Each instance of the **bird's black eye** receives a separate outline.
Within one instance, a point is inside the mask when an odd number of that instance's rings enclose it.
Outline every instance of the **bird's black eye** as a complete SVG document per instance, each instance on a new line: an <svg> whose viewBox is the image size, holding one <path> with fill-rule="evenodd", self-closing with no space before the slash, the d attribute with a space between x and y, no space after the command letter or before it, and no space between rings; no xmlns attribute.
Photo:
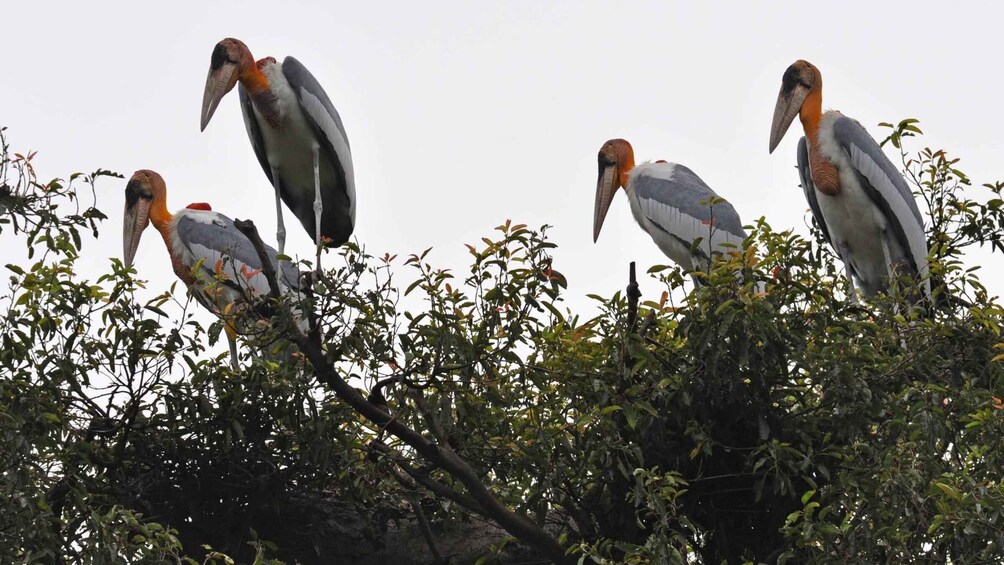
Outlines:
<svg viewBox="0 0 1004 565"><path fill-rule="evenodd" d="M130 180L125 191L126 201L127 205L132 206L141 198L148 201L153 199L153 195L147 191L144 190L140 181L136 180Z"/></svg>
<svg viewBox="0 0 1004 565"><path fill-rule="evenodd" d="M228 50L226 48L222 43L218 43L214 49L211 59L211 69L215 70L221 67L225 63L227 62L236 64L237 62L229 58Z"/></svg>
<svg viewBox="0 0 1004 565"><path fill-rule="evenodd" d="M134 205L139 198L141 191L139 186L139 182L134 180L130 180L126 187L125 192L126 201L127 205Z"/></svg>
<svg viewBox="0 0 1004 565"><path fill-rule="evenodd" d="M617 164L616 157L609 153L601 150L598 154L598 163L601 168L611 165Z"/></svg>
<svg viewBox="0 0 1004 565"><path fill-rule="evenodd" d="M788 67L783 76L782 83L787 86L788 85L793 85L796 83L801 82L801 74L797 68L793 65Z"/></svg>
<svg viewBox="0 0 1004 565"><path fill-rule="evenodd" d="M812 88L811 74L807 69L805 73L795 65L791 65L785 72L782 81L782 89L784 93L789 94L798 86L810 89Z"/></svg>

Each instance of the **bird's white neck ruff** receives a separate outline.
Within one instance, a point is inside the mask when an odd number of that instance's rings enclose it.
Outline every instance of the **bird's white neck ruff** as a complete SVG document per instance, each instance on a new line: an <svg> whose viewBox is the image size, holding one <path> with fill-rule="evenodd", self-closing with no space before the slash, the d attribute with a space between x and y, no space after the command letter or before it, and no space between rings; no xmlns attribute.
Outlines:
<svg viewBox="0 0 1004 565"><path fill-rule="evenodd" d="M677 164L670 162L662 162L648 161L637 166L628 173L628 184L631 185L631 180L639 176L646 176L671 181L676 171Z"/></svg>

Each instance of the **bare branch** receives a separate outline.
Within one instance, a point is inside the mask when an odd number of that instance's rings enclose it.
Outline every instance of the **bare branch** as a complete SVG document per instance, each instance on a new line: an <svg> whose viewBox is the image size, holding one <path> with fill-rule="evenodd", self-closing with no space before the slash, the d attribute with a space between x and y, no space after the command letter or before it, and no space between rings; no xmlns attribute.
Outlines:
<svg viewBox="0 0 1004 565"><path fill-rule="evenodd" d="M400 470L407 474L407 477L395 477L398 481L407 486L403 481L408 477L415 482L426 488L434 494L452 501L472 511L489 519L492 519L475 500L430 477L425 473L418 470L407 463L403 455L378 440L370 441L370 447L394 459Z"/></svg>
<svg viewBox="0 0 1004 565"><path fill-rule="evenodd" d="M234 220L235 227L251 241L255 249L262 264L262 271L269 285L269 297L275 299L280 298L280 290L274 266L268 256L265 246L258 233L257 229L252 220Z"/></svg>
<svg viewBox="0 0 1004 565"><path fill-rule="evenodd" d="M525 516L515 513L504 505L481 480L474 469L450 449L441 447L392 416L386 409L371 402L343 378L328 361L321 345L309 339L295 323L289 323L286 330L291 340L298 346L313 368L316 377L359 414L413 448L429 462L451 475L465 487L471 497L483 511L483 515L491 519L515 537L540 550L556 563L573 563L572 559L566 555L564 548L541 527ZM273 265L267 259L265 246L251 221L238 221L234 224L251 241L263 263L263 271L270 286L270 297L279 297L279 287Z"/></svg>
<svg viewBox="0 0 1004 565"><path fill-rule="evenodd" d="M629 268L629 284L626 291L627 299L628 303L627 320L629 332L635 332L637 326L638 302L641 295L636 278L636 267L635 262L631 261Z"/></svg>

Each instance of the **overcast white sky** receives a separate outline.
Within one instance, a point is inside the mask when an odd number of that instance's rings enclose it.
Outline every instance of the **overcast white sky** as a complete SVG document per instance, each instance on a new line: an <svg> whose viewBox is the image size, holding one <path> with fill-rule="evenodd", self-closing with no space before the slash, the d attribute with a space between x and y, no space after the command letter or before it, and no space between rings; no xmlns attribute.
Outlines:
<svg viewBox="0 0 1004 565"><path fill-rule="evenodd" d="M771 117L784 68L800 57L815 63L824 74L824 107L842 110L882 138L877 122L920 118L926 146L941 147L964 159L959 165L978 184L1003 178L1001 138L1000 7L990 2L948 8L941 2L848 2L821 4L806 2L647 2L230 2L5 2L0 40L6 70L0 85L0 120L15 151L38 150L35 165L43 179L106 167L128 176L138 168L152 168L166 177L172 210L200 200L234 218L251 218L274 245L275 220L271 188L248 143L235 92L225 98L205 133L199 133L199 111L212 48L224 36L242 38L255 57L295 55L320 81L341 114L352 144L358 199L356 237L374 254L415 252L433 246L432 262L463 273L468 263L464 242L474 242L507 218L535 226L552 223L557 249L555 267L569 278L569 304L585 306L585 293L609 294L625 286L628 261L637 260L642 268L667 261L633 220L623 193L616 196L598 245L590 241L597 149L610 137L624 137L633 143L639 161L659 158L686 164L732 203L748 224L763 214L775 228L805 232L805 203L794 166L798 123L772 156L766 153ZM98 205L110 215L98 244L84 247L82 276L107 270L108 256L120 256L124 180L101 180ZM150 232L142 241L136 267L158 292L175 279L163 243ZM312 243L288 211L288 252L312 256ZM987 264L982 278L996 294L1004 292L1004 268ZM18 259L7 233L0 237L0 264ZM654 282L642 285L649 299L657 296Z"/></svg>

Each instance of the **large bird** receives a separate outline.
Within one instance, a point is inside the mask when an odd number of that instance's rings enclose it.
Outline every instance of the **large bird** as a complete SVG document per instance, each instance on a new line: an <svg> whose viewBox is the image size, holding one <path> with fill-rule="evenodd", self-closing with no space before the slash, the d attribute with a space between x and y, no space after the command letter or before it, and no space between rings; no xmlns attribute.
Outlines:
<svg viewBox="0 0 1004 565"><path fill-rule="evenodd" d="M259 163L274 188L277 219L277 238L280 254L284 251L286 233L282 216L280 198L296 216L317 245L317 263L319 268L321 245L342 245L348 240L354 229L356 202L353 167L349 142L339 114L314 76L295 57L286 57L281 66L270 56L255 62L246 44L236 39L227 38L215 45L205 87L201 115L201 127L204 131L221 100L238 82L241 107L248 134Z"/></svg>
<svg viewBox="0 0 1004 565"><path fill-rule="evenodd" d="M199 303L223 319L230 346L232 365L237 368L236 334L253 331L240 323L242 311L269 293L268 283L262 271L262 263L251 241L238 230L231 219L213 210L205 203L192 204L173 214L168 211L166 200L166 185L160 174L150 170L140 170L135 172L127 184L123 236L125 267L132 266L144 230L150 223L160 233L167 248L175 274L184 282ZM287 261L277 268L276 250L266 245L266 252L277 273L282 292L299 290L299 272Z"/></svg>
<svg viewBox="0 0 1004 565"><path fill-rule="evenodd" d="M706 268L713 254L742 250L746 234L739 216L731 204L719 197L706 183L687 167L664 161L648 162L635 167L634 152L630 143L622 139L613 139L605 142L598 154L598 179L595 198L593 233L594 243L597 239L616 190L622 187L627 194L635 220L652 238L661 251L685 270L690 271Z"/></svg>
<svg viewBox="0 0 1004 565"><path fill-rule="evenodd" d="M924 293L930 297L927 258L928 251L922 217L911 191L904 179L876 142L858 122L836 111L822 112L822 80L820 70L807 61L799 60L786 69L773 116L769 149L772 154L797 114L805 134L798 143L797 157L800 180L813 215L824 236L844 263L852 300L856 301L855 280L866 297L888 289L890 281L901 275L923 278Z"/></svg>

